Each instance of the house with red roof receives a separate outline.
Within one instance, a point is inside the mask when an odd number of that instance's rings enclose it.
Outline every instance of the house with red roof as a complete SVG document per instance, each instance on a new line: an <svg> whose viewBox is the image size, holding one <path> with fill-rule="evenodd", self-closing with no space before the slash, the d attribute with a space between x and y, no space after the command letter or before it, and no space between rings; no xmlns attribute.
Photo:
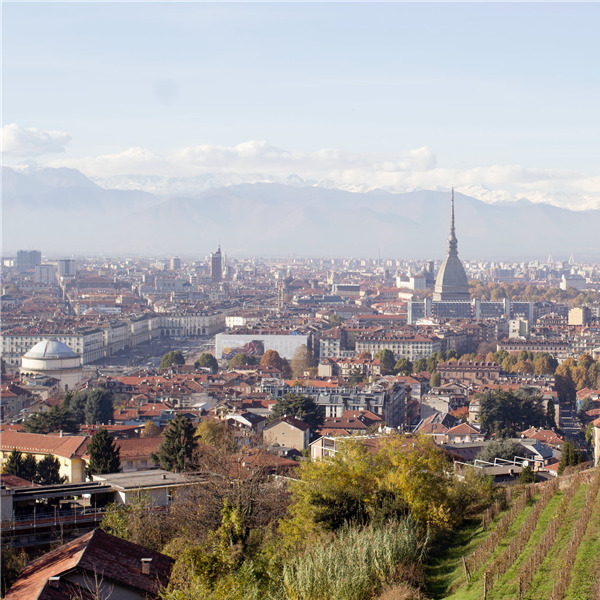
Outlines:
<svg viewBox="0 0 600 600"><path fill-rule="evenodd" d="M168 584L174 559L162 554L96 529L43 555L28 564L6 594L5 600L93 600L99 598L125 598L133 600L149 600L158 599L161 591Z"/></svg>

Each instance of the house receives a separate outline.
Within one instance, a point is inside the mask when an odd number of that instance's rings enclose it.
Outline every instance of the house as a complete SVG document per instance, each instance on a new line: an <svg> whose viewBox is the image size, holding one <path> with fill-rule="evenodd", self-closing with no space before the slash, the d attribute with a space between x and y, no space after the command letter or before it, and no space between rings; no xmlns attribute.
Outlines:
<svg viewBox="0 0 600 600"><path fill-rule="evenodd" d="M85 481L85 468L84 455L90 438L86 436L64 435L48 435L8 431L3 431L0 440L0 460L3 465L14 448L25 454L31 454L39 461L49 454L60 460L60 474L68 482L76 483Z"/></svg>
<svg viewBox="0 0 600 600"><path fill-rule="evenodd" d="M595 466L600 466L600 418L597 418L592 424L594 428L593 432L594 432L593 438L594 454L594 462Z"/></svg>
<svg viewBox="0 0 600 600"><path fill-rule="evenodd" d="M106 598L140 600L157 599L161 590L168 584L173 560L167 556L108 534L97 529L55 549L30 562L25 568L5 596L5 600L61 600Z"/></svg>
<svg viewBox="0 0 600 600"><path fill-rule="evenodd" d="M290 448L294 448L300 450L307 449L310 439L310 428L306 423L294 417L285 415L285 416L272 422L263 429L263 439L264 443L270 446L276 444Z"/></svg>
<svg viewBox="0 0 600 600"><path fill-rule="evenodd" d="M462 443L484 442L485 436L480 431L467 423L462 423L449 429L446 433L446 441L453 444Z"/></svg>

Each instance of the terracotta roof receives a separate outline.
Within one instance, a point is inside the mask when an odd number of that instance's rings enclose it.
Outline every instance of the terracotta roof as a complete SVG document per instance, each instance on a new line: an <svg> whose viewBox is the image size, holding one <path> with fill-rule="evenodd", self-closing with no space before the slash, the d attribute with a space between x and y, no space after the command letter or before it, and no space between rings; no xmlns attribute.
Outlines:
<svg viewBox="0 0 600 600"><path fill-rule="evenodd" d="M37 484L17 476L16 475L6 474L2 473L4 474L0 474L0 484L6 488L21 487L30 487L37 486Z"/></svg>
<svg viewBox="0 0 600 600"><path fill-rule="evenodd" d="M121 460L139 458L144 459L149 457L151 453L156 453L160 444L163 440L163 436L154 436L156 437L136 438L127 438L114 440L120 451L120 456Z"/></svg>
<svg viewBox="0 0 600 600"><path fill-rule="evenodd" d="M265 430L269 429L278 424L284 422L302 431L305 431L309 429L309 425L302 421L292 416L287 416L287 415L274 421L265 427Z"/></svg>
<svg viewBox="0 0 600 600"><path fill-rule="evenodd" d="M53 596L43 596L49 577L58 576L76 568L89 573L96 573L108 583L114 583L155 597L160 588L167 585L173 560L167 556L108 534L97 529L66 544L44 555L28 564L5 596L5 600L47 600ZM152 558L151 575L146 575L141 572L141 558Z"/></svg>
<svg viewBox="0 0 600 600"><path fill-rule="evenodd" d="M455 435L476 434L481 433L476 429L470 425L466 423L462 423L447 430L448 435Z"/></svg>
<svg viewBox="0 0 600 600"><path fill-rule="evenodd" d="M53 436L41 434L25 433L10 431L4 431L1 436L0 447L3 451L10 451L15 448L20 451L27 453L50 454L67 458L71 458L77 456L81 457L85 451L89 438L86 436Z"/></svg>

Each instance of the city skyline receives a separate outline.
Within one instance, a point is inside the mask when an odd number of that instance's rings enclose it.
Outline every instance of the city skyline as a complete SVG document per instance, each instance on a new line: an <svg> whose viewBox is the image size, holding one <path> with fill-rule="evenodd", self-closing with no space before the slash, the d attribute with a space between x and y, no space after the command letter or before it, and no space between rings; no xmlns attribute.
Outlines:
<svg viewBox="0 0 600 600"><path fill-rule="evenodd" d="M421 189L448 190L453 184L459 192L490 203L523 198L578 210L600 207L600 181L597 156L599 83L593 76L598 43L594 28L600 8L594 4L355 3L307 4L203 3L5 3L3 7L3 164L21 169L47 166L76 168L103 187L144 189L169 195L223 184L294 179L295 184L363 191L379 188L400 192Z"/></svg>

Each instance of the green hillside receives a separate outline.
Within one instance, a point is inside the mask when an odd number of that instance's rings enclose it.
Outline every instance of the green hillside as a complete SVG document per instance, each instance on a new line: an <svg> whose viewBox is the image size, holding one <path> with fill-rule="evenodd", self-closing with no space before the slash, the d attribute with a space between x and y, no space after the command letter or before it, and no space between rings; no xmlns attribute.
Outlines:
<svg viewBox="0 0 600 600"><path fill-rule="evenodd" d="M432 598L454 600L596 600L600 594L600 469L594 469L545 483L531 486L512 499L509 507L494 518L488 530L484 531L480 523L471 522L454 540L450 540L444 555L432 561L427 570L429 594Z"/></svg>

